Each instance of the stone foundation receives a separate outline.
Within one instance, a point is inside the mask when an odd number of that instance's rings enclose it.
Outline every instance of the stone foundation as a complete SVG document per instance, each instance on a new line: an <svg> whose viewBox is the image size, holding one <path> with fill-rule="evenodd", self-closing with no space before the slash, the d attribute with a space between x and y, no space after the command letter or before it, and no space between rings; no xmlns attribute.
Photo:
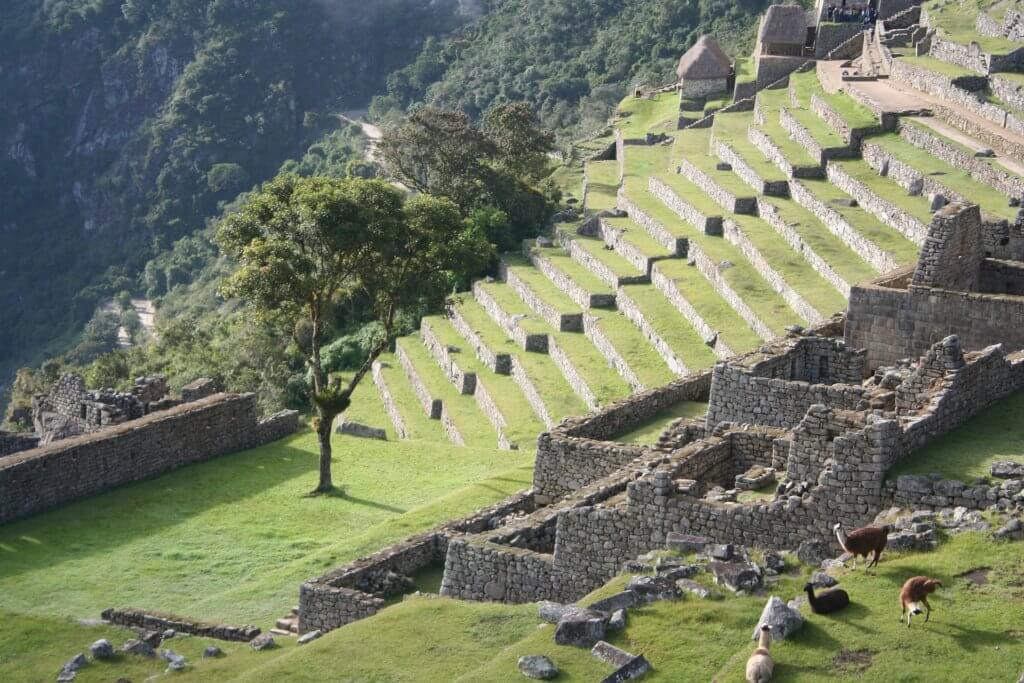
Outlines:
<svg viewBox="0 0 1024 683"><path fill-rule="evenodd" d="M175 615L129 608L123 609L108 608L102 612L102 618L113 624L152 631L162 632L170 628L177 633L229 641L248 642L261 633L260 628L251 625L237 626L212 624Z"/></svg>

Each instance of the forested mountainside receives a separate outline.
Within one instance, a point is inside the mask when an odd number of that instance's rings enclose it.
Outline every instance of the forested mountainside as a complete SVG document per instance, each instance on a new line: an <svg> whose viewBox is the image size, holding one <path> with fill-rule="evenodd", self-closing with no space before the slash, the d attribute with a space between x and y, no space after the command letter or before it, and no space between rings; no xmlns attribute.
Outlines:
<svg viewBox="0 0 1024 683"><path fill-rule="evenodd" d="M100 300L126 292L155 299L161 324L169 326L160 362L134 363L131 368L163 369L168 355L188 358L189 372L212 361L195 349L242 347L256 337L262 349L270 344L239 320L213 313L218 254L209 239L209 223L240 195L284 169L305 173L338 173L360 145L353 130L341 128L333 112L364 107L376 96L371 113L388 122L425 103L464 110L475 117L499 101L526 101L563 142L604 125L612 108L633 83L661 83L671 79L675 61L701 32L713 32L728 49L747 50L763 0L384 0L8 0L0 10L0 142L0 240L0 396L17 368L83 348L70 362L84 363L113 342L116 325L89 323ZM256 349L250 368L231 377L233 389L256 389L272 383L282 392L281 362L262 362Z"/></svg>
<svg viewBox="0 0 1024 683"><path fill-rule="evenodd" d="M180 238L201 229L223 201L273 175L287 157L301 157L304 149L338 124L330 112L363 104L383 88L386 74L411 60L426 36L448 32L460 16L455 0L320 0L6 0L0 8L0 207L0 385L14 367L65 349L92 314L98 300L122 290L139 291L144 264ZM154 274L156 295L174 284L174 273Z"/></svg>
<svg viewBox="0 0 1024 683"><path fill-rule="evenodd" d="M388 94L375 99L373 113L379 117L424 102L463 110L475 116L497 101L527 101L547 127L559 133L563 141L605 125L609 113L633 84L661 85L672 82L678 57L704 33L712 34L731 55L745 55L753 45L753 23L770 3L763 0L484 0L482 18L443 39L429 39L415 61L388 78Z"/></svg>

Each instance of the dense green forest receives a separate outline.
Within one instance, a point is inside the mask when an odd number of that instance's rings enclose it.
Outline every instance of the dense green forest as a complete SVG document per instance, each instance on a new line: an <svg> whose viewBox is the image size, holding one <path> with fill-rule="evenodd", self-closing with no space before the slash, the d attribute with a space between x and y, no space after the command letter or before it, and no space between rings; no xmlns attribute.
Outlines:
<svg viewBox="0 0 1024 683"><path fill-rule="evenodd" d="M675 61L700 33L712 32L736 55L749 49L755 17L768 4L761 0L447 0L316 0L10 0L0 11L0 83L6 96L0 103L0 201L6 209L0 224L0 388L9 384L16 368L56 357L71 365L88 365L92 383L115 382L136 371L162 371L182 382L202 371L232 389L259 389L268 405L302 402L293 390L301 367L284 341L261 329L217 296L217 281L227 268L212 241L213 221L245 200L245 193L282 170L307 175L373 174L372 168L348 166L361 153L363 141L354 127L344 127L333 113L371 104L371 117L397 127L404 115L430 104L479 117L496 103L525 101L561 144L603 126L613 107L634 83L660 84L671 80ZM157 304L161 335L150 349L101 354L113 346L111 319L96 320L96 303L119 294L150 297ZM365 330L341 332L332 347L341 370L359 353ZM507 220L474 210L500 245Z"/></svg>

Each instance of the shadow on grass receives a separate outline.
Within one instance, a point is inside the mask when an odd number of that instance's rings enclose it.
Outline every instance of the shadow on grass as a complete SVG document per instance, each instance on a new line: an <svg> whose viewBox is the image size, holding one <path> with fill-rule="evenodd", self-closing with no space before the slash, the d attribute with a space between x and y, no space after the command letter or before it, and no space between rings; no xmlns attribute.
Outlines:
<svg viewBox="0 0 1024 683"><path fill-rule="evenodd" d="M204 462L191 464L153 478L130 484L74 502L23 520L0 526L0 578L14 577L34 570L105 553L137 538L154 534L167 527L175 526L210 508L239 501L259 494L288 480L308 475L312 487L318 466L316 453L292 446L301 436L250 450L226 455ZM371 502L348 498L351 502L367 504Z"/></svg>
<svg viewBox="0 0 1024 683"><path fill-rule="evenodd" d="M391 512L401 514L408 511L405 509L349 495L343 486L335 488L328 492L324 493L313 492L305 495L310 498L321 497L334 498Z"/></svg>

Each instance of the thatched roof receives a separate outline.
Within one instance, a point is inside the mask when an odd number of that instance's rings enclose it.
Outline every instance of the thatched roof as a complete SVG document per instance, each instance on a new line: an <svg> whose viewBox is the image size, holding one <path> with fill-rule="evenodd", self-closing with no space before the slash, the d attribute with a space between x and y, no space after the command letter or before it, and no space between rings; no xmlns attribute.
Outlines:
<svg viewBox="0 0 1024 683"><path fill-rule="evenodd" d="M715 40L705 34L681 57L677 69L677 74L680 79L702 80L724 78L728 76L731 68L731 61Z"/></svg>
<svg viewBox="0 0 1024 683"><path fill-rule="evenodd" d="M798 5L772 5L768 9L761 23L758 40L762 43L791 44L805 45L807 36L807 17L804 9Z"/></svg>

